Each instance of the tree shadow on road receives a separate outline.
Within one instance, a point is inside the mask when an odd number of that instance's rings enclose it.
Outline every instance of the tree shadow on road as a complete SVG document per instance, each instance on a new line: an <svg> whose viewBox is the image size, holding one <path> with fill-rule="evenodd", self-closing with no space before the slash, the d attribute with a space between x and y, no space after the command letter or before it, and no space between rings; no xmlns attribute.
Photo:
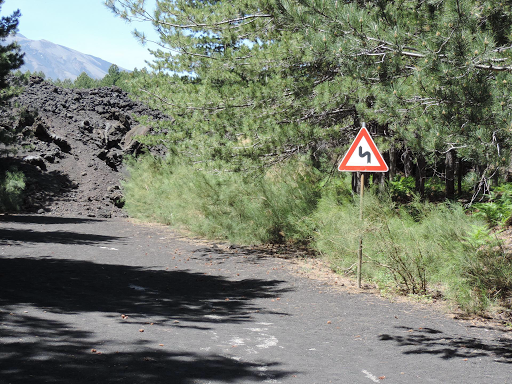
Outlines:
<svg viewBox="0 0 512 384"><path fill-rule="evenodd" d="M97 219L81 217L62 217L42 215L30 214L17 214L13 215L5 214L0 216L0 222L7 222L29 224L61 224L65 225L74 224L88 223L92 224L101 221L105 221L105 219Z"/></svg>
<svg viewBox="0 0 512 384"><path fill-rule="evenodd" d="M139 383L190 383L195 379L214 380L228 383L262 381L261 375L277 379L291 374L278 368L275 362L257 363L245 362L214 354L178 351L150 346L129 344L131 349L116 353L97 354L90 352L96 347L93 342L94 334L81 331L76 325L44 318L19 314L23 309L36 307L48 313L81 316L85 313L109 317L119 326L145 324L151 321L154 327L165 329L193 328L203 332L219 322L236 324L252 321L254 312L265 312L264 307L253 302L257 299L276 297L284 291L280 281L253 279L234 281L221 277L187 271L165 270L152 270L138 267L43 257L39 258L0 258L0 377L8 383L40 383L44 382L67 383L105 383L116 382Z"/></svg>
<svg viewBox="0 0 512 384"><path fill-rule="evenodd" d="M97 312L138 315L152 317L158 316L168 320L173 319L182 319L204 322L213 317L222 321L237 322L249 320L251 312L262 309L254 306L251 302L257 298L271 298L283 293L284 289L279 287L281 281L256 279L230 280L218 276L179 270L156 270L130 266L103 264L65 259L55 259L48 256L40 258L0 258L0 304L7 305L27 304L55 312L71 313L88 312Z"/></svg>
<svg viewBox="0 0 512 384"><path fill-rule="evenodd" d="M28 228L11 228L4 226L0 231L0 246L5 245L24 245L32 243L51 243L79 245L87 245L117 241L122 239L116 236L94 234L92 233L83 233L66 230L61 230L53 231L45 230L39 231ZM42 225L59 224L67 225L91 223L98 222L87 219L77 218L62 218L27 215L14 216L8 215L4 215L0 217L0 222L28 224L38 224Z"/></svg>
<svg viewBox="0 0 512 384"><path fill-rule="evenodd" d="M406 327L396 327L405 333L402 335L396 335L382 334L378 336L381 341L391 341L403 348L408 348L403 353L409 355L419 355L423 354L436 355L443 359L447 360L455 358L465 358L467 359L488 356L493 357L495 361L508 364L512 364L512 340L503 338L497 340L493 342L476 338L466 337L453 337L445 334L441 331L430 328L424 328L414 329Z"/></svg>
<svg viewBox="0 0 512 384"><path fill-rule="evenodd" d="M110 263L110 259L100 262L76 260L76 255L53 257L49 253L34 257L0 256L0 377L8 383L79 383L83 382L104 383L117 382L140 383L189 383L199 381L243 382L262 381L266 378L277 379L292 374L279 368L276 362L245 362L206 352L184 351L168 346L159 349L157 344L137 339L117 340L115 334L109 344L124 343L125 348L118 352L107 351L102 353L96 344L103 330L96 331L95 318L115 328L129 326L139 328L139 324L150 324L163 332L178 332L180 327L201 331L211 330L217 323L242 324L254 321L254 313L267 311L263 300L277 297L288 290L280 280L250 279L235 279L187 270L163 269ZM0 237L4 252L30 244L59 244L98 245L123 241L122 237L72 231L72 226L65 231L32 231L18 228L1 228ZM84 327L76 319L94 322ZM123 255L116 254L116 262L123 261Z"/></svg>
<svg viewBox="0 0 512 384"><path fill-rule="evenodd" d="M52 243L80 245L104 243L119 239L118 237L105 235L90 234L86 234L69 231L48 231L40 232L29 229L0 228L0 245L24 245L28 243Z"/></svg>
<svg viewBox="0 0 512 384"><path fill-rule="evenodd" d="M4 325L0 330L0 336L4 340L0 354L0 374L3 382L14 384L39 383L167 383L179 384L190 383L194 380L214 380L228 383L237 382L261 381L261 372L265 370L265 377L279 379L291 374L278 369L278 364L272 363L262 364L238 361L218 355L182 352L172 352L148 346L137 346L137 351L103 352L95 345L92 334L71 329L67 323L28 315L20 316L0 312L0 322ZM37 335L37 341L25 339L28 334Z"/></svg>

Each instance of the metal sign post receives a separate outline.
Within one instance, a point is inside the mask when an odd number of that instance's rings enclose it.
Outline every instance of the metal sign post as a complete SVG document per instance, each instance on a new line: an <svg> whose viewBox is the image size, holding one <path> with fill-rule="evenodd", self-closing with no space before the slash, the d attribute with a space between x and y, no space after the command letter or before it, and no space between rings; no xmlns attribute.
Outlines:
<svg viewBox="0 0 512 384"><path fill-rule="evenodd" d="M363 222L363 203L365 176L365 172L388 172L388 167L377 148L366 128L366 125L363 121L362 127L351 146L338 167L338 171L357 171L361 172L360 187L360 221ZM357 286L361 289L362 259L363 261L363 235L361 232L359 244L357 268Z"/></svg>

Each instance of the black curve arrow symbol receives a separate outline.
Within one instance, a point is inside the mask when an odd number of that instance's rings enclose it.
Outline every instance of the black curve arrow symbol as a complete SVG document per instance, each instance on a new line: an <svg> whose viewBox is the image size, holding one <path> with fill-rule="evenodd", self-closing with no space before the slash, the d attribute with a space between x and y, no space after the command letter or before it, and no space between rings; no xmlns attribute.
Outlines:
<svg viewBox="0 0 512 384"><path fill-rule="evenodd" d="M361 157L361 158L366 156L367 158L367 163L370 164L371 162L371 152L367 151L363 153L362 150L362 146L359 146L359 157Z"/></svg>

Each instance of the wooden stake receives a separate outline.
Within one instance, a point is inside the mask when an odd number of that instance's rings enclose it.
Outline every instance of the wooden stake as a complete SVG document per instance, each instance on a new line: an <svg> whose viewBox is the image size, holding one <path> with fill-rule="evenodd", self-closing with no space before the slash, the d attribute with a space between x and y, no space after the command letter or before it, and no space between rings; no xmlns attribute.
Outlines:
<svg viewBox="0 0 512 384"><path fill-rule="evenodd" d="M363 235L362 232L360 235L360 239L358 255L357 274L357 284L358 288L361 288L362 261L363 251ZM365 179L364 175L364 172L361 172L360 196L360 221L362 225L363 215L363 206L364 184Z"/></svg>

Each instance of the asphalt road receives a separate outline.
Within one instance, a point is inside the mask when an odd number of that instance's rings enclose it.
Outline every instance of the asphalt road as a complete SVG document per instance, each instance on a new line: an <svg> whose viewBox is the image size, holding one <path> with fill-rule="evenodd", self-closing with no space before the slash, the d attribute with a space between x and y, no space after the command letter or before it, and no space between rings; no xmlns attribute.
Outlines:
<svg viewBox="0 0 512 384"><path fill-rule="evenodd" d="M299 384L352 383L512 383L512 342L509 335L496 330L450 319L445 315L411 304L393 303L370 294L357 294L331 289L322 282L304 278L290 269L287 260L266 257L246 250L228 251L216 245L185 240L163 227L132 224L128 221L40 216L0 216L0 383L295 383Z"/></svg>

